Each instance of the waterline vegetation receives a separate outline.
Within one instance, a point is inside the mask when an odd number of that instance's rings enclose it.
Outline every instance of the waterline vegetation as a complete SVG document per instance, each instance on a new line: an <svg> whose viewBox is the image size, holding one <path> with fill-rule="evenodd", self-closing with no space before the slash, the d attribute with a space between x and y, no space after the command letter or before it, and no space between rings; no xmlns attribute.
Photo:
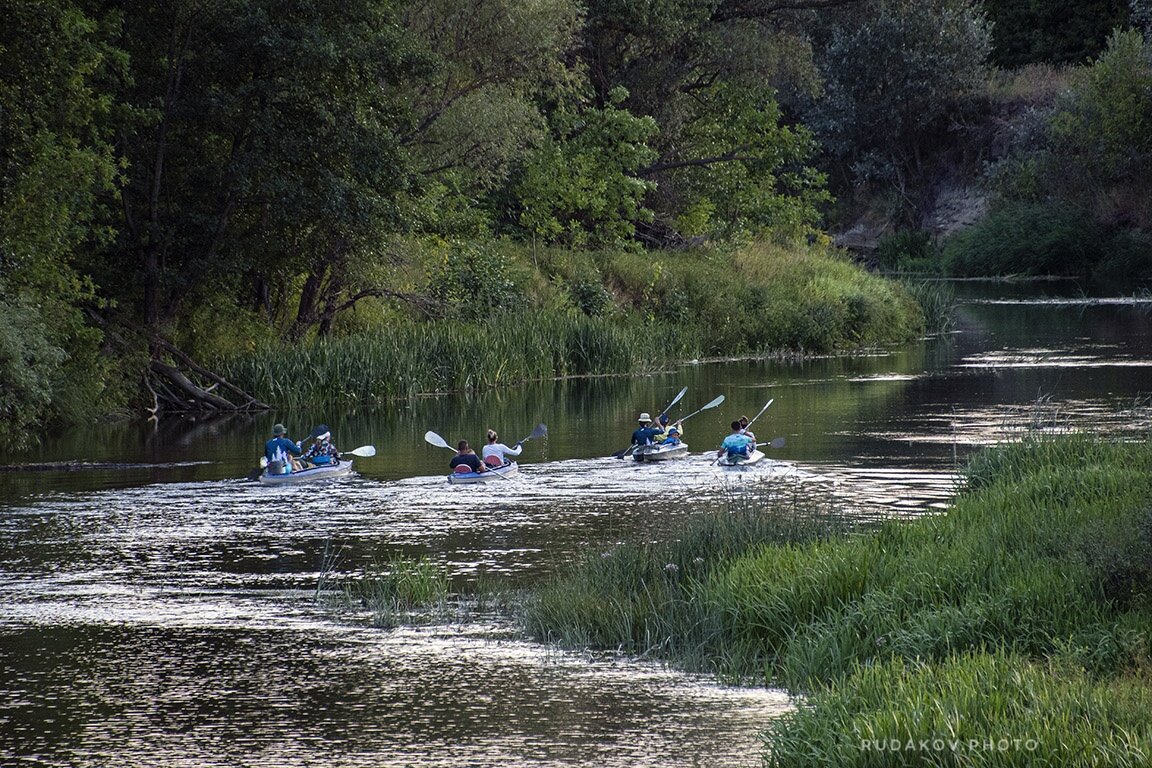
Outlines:
<svg viewBox="0 0 1152 768"><path fill-rule="evenodd" d="M348 326L338 336L301 343L268 342L252 349L220 349L212 363L232 383L282 407L378 404L413 395L454 391L477 391L533 380L559 377L648 373L677 361L722 356L766 356L784 350L820 353L907 341L944 322L935 316L948 313L947 302L923 300L918 292L865 273L836 252L817 246L782 247L759 244L731 254L538 251L510 248L491 267L448 270L437 275L433 293L456 298L440 307L447 317L381 303L373 315L366 305L362 327Z"/></svg>

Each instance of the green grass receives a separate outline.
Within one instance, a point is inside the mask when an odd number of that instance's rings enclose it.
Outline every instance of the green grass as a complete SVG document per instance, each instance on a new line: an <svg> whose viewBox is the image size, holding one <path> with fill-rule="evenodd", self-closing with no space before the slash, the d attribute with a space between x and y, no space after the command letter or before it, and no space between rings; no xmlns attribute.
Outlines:
<svg viewBox="0 0 1152 768"><path fill-rule="evenodd" d="M713 552L699 543L713 516L703 516L662 544L624 545L596 560L593 556L541 591L528 626L540 638L660 655L679 664L779 685L810 696L795 715L769 724L772 765L1146 765L1152 705L1152 443L1120 444L1073 434L1027 439L979 454L967 472L966 488L948 513L911 521L890 521L846 535L842 525L777 537L750 527ZM1024 753L905 750L880 753L859 748L861 737L901 741L938 738L1033 738L1041 743ZM743 513L750 522L786 519L795 501L768 495ZM683 560L693 550L707 553L698 564ZM839 520L833 508L814 519Z"/></svg>
<svg viewBox="0 0 1152 768"><path fill-rule="evenodd" d="M817 687L847 675L854 666L894 658L936 660L971 649L1003 648L1035 658L1070 652L1064 643L1090 645L1116 632L1124 619L1120 606L1136 606L1147 612L1152 569L1137 556L1151 546L1147 510L1152 494L1152 447L1105 443L1076 435L1055 439L1034 439L987 453L973 463L967 490L948 514L909 523L890 522L869 535L812 544L801 551L768 546L733 561L707 583L702 598L724 606L728 633L759 655L769 677L797 690ZM1144 652L1098 659L1101 673L1137 662Z"/></svg>
<svg viewBox="0 0 1152 768"><path fill-rule="evenodd" d="M391 326L387 331L297 345L275 345L258 352L223 360L219 368L227 379L264 400L287 408L330 404L378 404L426 393L483 390L540 378L645 372L651 369L651 348L667 349L670 358L692 355L697 343L665 324L633 328L602 319L573 315L522 316L494 325L451 323L404 323Z"/></svg>
<svg viewBox="0 0 1152 768"><path fill-rule="evenodd" d="M818 692L776 723L767 736L767 765L777 768L806 765L866 766L1140 766L1152 761L1152 688L1147 681L1128 677L1097 682L1079 670L1062 670L1002 651L968 651L951 656L937 665L898 658L854 669L850 676Z"/></svg>
<svg viewBox="0 0 1152 768"><path fill-rule="evenodd" d="M345 590L348 601L370 610L376 625L390 627L421 620L428 617L439 617L447 612L451 594L451 582L444 570L427 558L413 558L397 556L386 562L377 565L363 577L347 584Z"/></svg>
<svg viewBox="0 0 1152 768"><path fill-rule="evenodd" d="M702 587L726 562L767 542L809 542L841 535L851 527L826 498L798 492L794 484L764 482L749 495L733 492L724 508L692 517L673 539L653 542L626 542L601 550L589 550L554 579L532 591L523 608L522 620L529 633L542 640L571 646L616 649L639 655L656 655L675 659L683 666L711 671L733 679L747 676L746 655L730 643L720 613L700 596Z"/></svg>

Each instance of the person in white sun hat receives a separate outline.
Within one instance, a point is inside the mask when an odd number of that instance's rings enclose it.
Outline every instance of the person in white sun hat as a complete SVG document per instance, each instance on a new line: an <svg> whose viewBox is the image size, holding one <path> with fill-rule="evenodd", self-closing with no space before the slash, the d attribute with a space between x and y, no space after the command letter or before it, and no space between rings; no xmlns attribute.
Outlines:
<svg viewBox="0 0 1152 768"><path fill-rule="evenodd" d="M646 412L642 412L638 419L639 427L633 432L631 441L633 446L641 446L651 444L655 436L663 434L664 431L662 427L658 426L653 427L651 416Z"/></svg>

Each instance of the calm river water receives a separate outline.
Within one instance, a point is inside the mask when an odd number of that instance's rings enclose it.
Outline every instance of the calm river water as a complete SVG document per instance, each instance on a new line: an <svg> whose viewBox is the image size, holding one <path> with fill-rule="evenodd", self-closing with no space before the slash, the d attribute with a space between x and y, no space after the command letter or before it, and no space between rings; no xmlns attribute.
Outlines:
<svg viewBox="0 0 1152 768"><path fill-rule="evenodd" d="M43 766L753 766L761 761L760 731L791 705L783 691L727 687L643 661L561 651L524 640L505 620L466 614L426 626L385 629L316 597L318 585L355 577L398 553L429 556L461 582L482 577L521 587L549 574L577 552L637 535L659 536L677 517L772 483L828 494L858 514L918 514L948 507L964 457L980 446L1018 437L1025 429L1098 429L1139 438L1150 430L1151 303L1127 298L1090 297L1068 284L957 285L964 302L955 334L893 350L796 362L697 363L648 377L539 383L477 397L428 397L395 408L344 413L275 413L226 420L98 425L47 442L34 454L0 457L0 765ZM330 425L340 447L376 445L377 457L357 460L355 476L327 484L269 489L244 479L276 420L301 436L320 420ZM526 444L519 476L485 486L448 486L444 479L450 452L424 443L424 431L477 441L489 425L512 443L543 422L550 434ZM673 416L689 414L722 393L727 401L688 420L684 436L694 455L664 467L617 460L640 411L658 411L685 385L690 389ZM754 426L760 439L786 437L769 466L733 476L714 470L704 452L718 444L732 418L755 415L769 398L775 401Z"/></svg>

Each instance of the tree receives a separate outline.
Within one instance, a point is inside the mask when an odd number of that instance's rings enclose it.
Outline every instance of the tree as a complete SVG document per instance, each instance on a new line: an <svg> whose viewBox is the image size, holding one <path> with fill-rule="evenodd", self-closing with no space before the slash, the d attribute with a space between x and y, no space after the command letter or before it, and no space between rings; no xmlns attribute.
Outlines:
<svg viewBox="0 0 1152 768"><path fill-rule="evenodd" d="M518 223L546 242L558 242L580 247L625 246L635 233L635 222L652 217L641 201L652 185L636 177L636 170L654 160L655 154L647 143L657 131L652 118L639 118L615 106L624 100L626 91L619 89L611 95L611 103L602 109L589 107L576 111L562 108L552 115L554 134L527 159L516 183L516 197L523 209Z"/></svg>
<svg viewBox="0 0 1152 768"><path fill-rule="evenodd" d="M1103 52L1109 33L1127 24L1129 17L1129 0L1082 0L1072 3L1061 0L984 0L983 4L992 26L993 62L1004 67L1014 67L1032 63L1079 64Z"/></svg>
<svg viewBox="0 0 1152 768"><path fill-rule="evenodd" d="M97 85L123 62L121 55L106 43L107 27L115 21L100 22L69 1L46 4L32 0L9 0L0 34L0 323L6 325L0 341L0 440L19 445L32 439L30 428L58 415L79 416L99 406L105 362L99 356L100 333L85 324L81 308L92 299L92 286L75 267L81 252L100 241L102 233L94 224L99 212L99 194L110 186L116 170L108 124L111 105Z"/></svg>
<svg viewBox="0 0 1152 768"><path fill-rule="evenodd" d="M724 239L767 235L789 240L813 233L820 218L820 206L829 200L824 176L807 164L816 147L809 131L802 126L784 126L779 108L770 90L750 87L739 88L721 80L695 94L696 113L682 126L679 142L654 165L642 170L643 174L665 179L657 193L666 203L662 209L678 213L677 228L688 235L708 235Z"/></svg>
<svg viewBox="0 0 1152 768"><path fill-rule="evenodd" d="M798 191L807 201L790 207L795 214L821 198L822 176L801 163L805 132L780 108L779 97L793 102L802 94L814 93L818 81L807 36L817 11L860 4L860 0L712 0L706 3L689 0L595 0L589 4L582 52L598 103L603 104L614 86L625 86L630 96L620 107L653 118L660 131L651 142L658 158L640 174L655 185L646 202L657 218L656 245L676 238L676 232L731 237L764 231L795 217L781 215L784 199ZM815 219L805 214L807 225Z"/></svg>
<svg viewBox="0 0 1152 768"><path fill-rule="evenodd" d="M1091 212L1105 222L1148 230L1152 227L1152 185L1149 181L1152 176L1152 48L1137 31L1118 32L1109 39L1108 48L1092 66L1076 73L1069 91L1048 118L1044 132L1027 151L1013 158L1010 167L1029 170L1035 181L1032 187L1035 198L1068 202Z"/></svg>
<svg viewBox="0 0 1152 768"><path fill-rule="evenodd" d="M848 14L835 26L819 57L826 90L811 112L810 122L829 154L850 171L854 181L879 180L891 185L903 198L908 216L915 219L921 190L928 179L927 165L940 138L965 112L965 99L978 92L987 77L985 63L990 47L988 23L974 0L883 0L861 13Z"/></svg>
<svg viewBox="0 0 1152 768"><path fill-rule="evenodd" d="M245 0L135 2L125 16L123 44L132 57L131 77L125 80L119 96L128 107L118 135L129 165L120 189L119 238L98 272L102 286L137 309L139 319L153 331L171 325L184 303L244 292L270 310L281 327L300 334L324 316L319 305L340 295L339 264L378 249L380 228L395 228L395 198L410 177L398 154L395 126L406 112L386 86L404 78L418 66L387 2L372 0L280 3L272 14L263 3ZM272 306L271 296L287 297L300 279L305 284L293 317ZM125 280L120 264L137 263L139 281Z"/></svg>

